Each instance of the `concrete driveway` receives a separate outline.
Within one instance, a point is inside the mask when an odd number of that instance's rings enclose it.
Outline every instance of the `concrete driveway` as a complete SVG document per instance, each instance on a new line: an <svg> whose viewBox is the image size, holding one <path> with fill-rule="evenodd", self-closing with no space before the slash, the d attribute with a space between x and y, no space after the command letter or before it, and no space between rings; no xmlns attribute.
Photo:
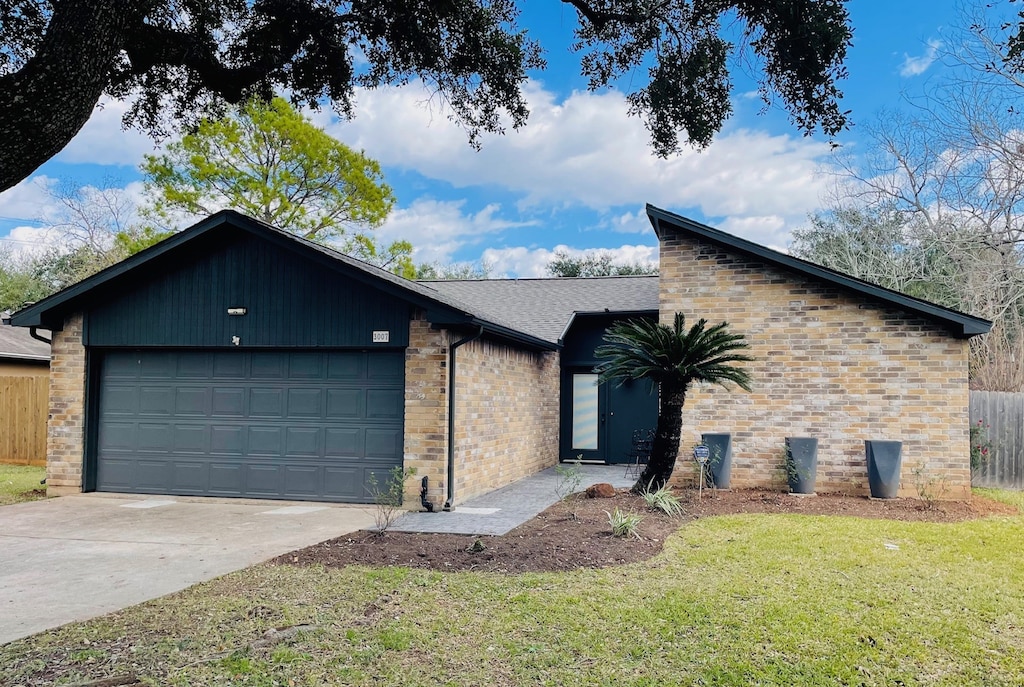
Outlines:
<svg viewBox="0 0 1024 687"><path fill-rule="evenodd" d="M373 525L373 513L369 507L266 501L86 494L0 507L0 644L74 621L88 619L179 590L196 583L270 559L277 555Z"/></svg>

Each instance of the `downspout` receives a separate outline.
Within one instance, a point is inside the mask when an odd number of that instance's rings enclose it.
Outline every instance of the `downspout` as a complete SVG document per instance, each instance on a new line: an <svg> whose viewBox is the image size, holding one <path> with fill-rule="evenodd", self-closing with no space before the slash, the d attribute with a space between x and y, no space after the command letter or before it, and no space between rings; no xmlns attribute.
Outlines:
<svg viewBox="0 0 1024 687"><path fill-rule="evenodd" d="M37 332L38 327L34 326L29 328L29 333L31 337L47 344L52 344L52 340L45 337L41 335Z"/></svg>
<svg viewBox="0 0 1024 687"><path fill-rule="evenodd" d="M447 463L447 499L443 507L443 511L449 511L453 508L454 490L455 466L454 462L455 402L456 350L463 345L478 339L484 334L484 326L480 325L479 331L472 335L463 338L457 341L449 347L448 371L449 375L448 386L448 430Z"/></svg>

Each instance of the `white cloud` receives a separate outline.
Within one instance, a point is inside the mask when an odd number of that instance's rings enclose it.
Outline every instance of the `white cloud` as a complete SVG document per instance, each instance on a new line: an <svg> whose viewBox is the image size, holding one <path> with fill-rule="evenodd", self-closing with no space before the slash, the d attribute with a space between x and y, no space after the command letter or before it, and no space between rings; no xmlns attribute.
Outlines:
<svg viewBox="0 0 1024 687"><path fill-rule="evenodd" d="M149 137L137 129L122 129L122 119L130 104L103 96L92 116L82 129L58 155L57 160L69 163L90 163L104 165L138 166L142 161L144 154L153 152L157 146Z"/></svg>
<svg viewBox="0 0 1024 687"><path fill-rule="evenodd" d="M30 223L45 222L56 211L52 190L58 185L58 180L44 175L39 175L22 181L6 191L0 192L0 218Z"/></svg>
<svg viewBox="0 0 1024 687"><path fill-rule="evenodd" d="M494 276L505 276L525 278L547 276L546 267L558 252L576 257L594 251L574 248L564 245L557 245L553 249L521 247L491 248L484 250L480 261L489 265ZM643 263L656 265L658 261L658 250L656 246L634 245L623 245L617 248L600 249L601 253L612 255L613 264L626 264Z"/></svg>
<svg viewBox="0 0 1024 687"><path fill-rule="evenodd" d="M328 125L330 133L367 151L386 165L412 170L461 188L493 185L522 194L521 206L583 207L604 210L646 201L663 207L698 208L706 216L756 215L771 214L798 218L817 206L826 180L817 171L830 152L826 143L750 130L738 130L721 134L705 152L687 151L668 160L657 159L650 151L647 132L639 120L628 117L624 96L616 91L597 94L576 92L561 101L533 81L525 89L532 113L526 128L499 136L485 136L481 152L467 146L465 133L447 118L444 108L419 85L360 92L357 116L353 121Z"/></svg>
<svg viewBox="0 0 1024 687"><path fill-rule="evenodd" d="M902 77L910 77L917 76L925 72L936 60L943 45L942 41L933 38L926 41L924 53L915 57L904 53L904 59L899 72Z"/></svg>
<svg viewBox="0 0 1024 687"><path fill-rule="evenodd" d="M409 207L394 210L384 225L376 231L376 235L384 244L396 240L408 240L414 247L414 260L419 263L450 262L454 252L463 246L480 243L495 233L511 228L529 226L534 222L521 222L500 218L500 204L492 203L476 213L463 214L464 200L441 201L429 198L416 199Z"/></svg>
<svg viewBox="0 0 1024 687"><path fill-rule="evenodd" d="M716 228L728 233L744 237L776 250L786 250L778 248L789 243L789 233L793 226L787 223L786 219L777 215L763 215L765 216L728 217L716 224Z"/></svg>

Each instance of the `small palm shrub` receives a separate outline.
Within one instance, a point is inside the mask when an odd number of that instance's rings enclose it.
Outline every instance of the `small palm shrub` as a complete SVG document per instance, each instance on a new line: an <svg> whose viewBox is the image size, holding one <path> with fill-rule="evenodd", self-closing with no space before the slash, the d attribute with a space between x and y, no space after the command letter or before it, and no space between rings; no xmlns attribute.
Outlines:
<svg viewBox="0 0 1024 687"><path fill-rule="evenodd" d="M668 515L673 517L681 515L683 511L681 502L679 498L675 496L670 487L665 485L656 490L647 490L641 494L647 506L653 510L660 511Z"/></svg>
<svg viewBox="0 0 1024 687"><path fill-rule="evenodd" d="M619 537L634 536L639 539L638 526L643 521L643 516L635 513L625 513L616 508L613 512L609 513L606 511L612 531L614 537Z"/></svg>

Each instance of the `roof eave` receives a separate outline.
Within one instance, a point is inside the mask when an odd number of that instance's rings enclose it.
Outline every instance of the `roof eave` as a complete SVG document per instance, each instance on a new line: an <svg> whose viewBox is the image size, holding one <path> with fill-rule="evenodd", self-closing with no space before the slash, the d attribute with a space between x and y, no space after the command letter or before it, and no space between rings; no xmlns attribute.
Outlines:
<svg viewBox="0 0 1024 687"><path fill-rule="evenodd" d="M992 322L882 287L816 264L782 253L669 212L648 204L646 208L649 219L659 240L663 241L669 231L680 230L696 235L713 243L789 270L831 283L937 322L947 327L957 338L968 338L990 332Z"/></svg>

